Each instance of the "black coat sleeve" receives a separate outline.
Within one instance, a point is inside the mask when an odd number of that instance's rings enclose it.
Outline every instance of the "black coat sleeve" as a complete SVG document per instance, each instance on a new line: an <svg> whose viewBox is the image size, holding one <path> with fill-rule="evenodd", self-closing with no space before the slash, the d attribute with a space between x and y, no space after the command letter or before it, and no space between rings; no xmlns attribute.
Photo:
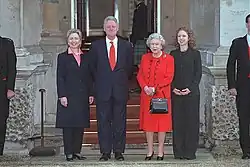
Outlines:
<svg viewBox="0 0 250 167"><path fill-rule="evenodd" d="M171 85L171 91L174 91L172 90L176 88L175 83L175 75L174 73L173 79ZM170 53L171 56L175 59L174 55L174 51L172 50ZM175 62L175 61L174 60L174 62ZM174 66L174 68L175 68L175 67ZM174 71L175 71L175 70L174 69Z"/></svg>
<svg viewBox="0 0 250 167"><path fill-rule="evenodd" d="M17 60L15 50L14 44L12 40L8 39L9 40L5 40L8 42L7 47L7 89L12 90L14 90L15 85L16 73L17 72L16 67Z"/></svg>
<svg viewBox="0 0 250 167"><path fill-rule="evenodd" d="M95 44L96 46L95 42L93 42L90 47L90 49L86 54L86 55L88 58L88 64L90 75L91 80L89 84L90 88L90 94L91 96L95 96L96 92L95 91L95 81L97 66L97 51L94 49L96 49Z"/></svg>
<svg viewBox="0 0 250 167"><path fill-rule="evenodd" d="M234 39L230 47L228 60L227 61L227 66L226 70L227 76L228 85L228 89L236 88L236 81L235 77L236 73L235 67L236 69L236 63L238 51L237 50L237 41L235 40Z"/></svg>
<svg viewBox="0 0 250 167"><path fill-rule="evenodd" d="M65 79L66 75L66 71L65 62L63 58L63 54L59 54L57 58L57 90L58 98L65 97L67 97L65 83L66 77Z"/></svg>
<svg viewBox="0 0 250 167"><path fill-rule="evenodd" d="M127 68L128 78L131 79L133 74L133 51L132 44L128 42L127 47L128 45L127 54Z"/></svg>
<svg viewBox="0 0 250 167"><path fill-rule="evenodd" d="M199 85L202 75L202 69L201 56L199 51L197 50L195 50L194 57L195 55L194 62L194 74L192 82L190 86L189 87L190 91L192 92L196 90Z"/></svg>
<svg viewBox="0 0 250 167"><path fill-rule="evenodd" d="M89 96L94 96L94 75L92 74L91 67L91 58L89 53L88 55L88 51L84 56L86 57L86 59L88 66L88 70L87 70L89 78L88 76L88 82Z"/></svg>

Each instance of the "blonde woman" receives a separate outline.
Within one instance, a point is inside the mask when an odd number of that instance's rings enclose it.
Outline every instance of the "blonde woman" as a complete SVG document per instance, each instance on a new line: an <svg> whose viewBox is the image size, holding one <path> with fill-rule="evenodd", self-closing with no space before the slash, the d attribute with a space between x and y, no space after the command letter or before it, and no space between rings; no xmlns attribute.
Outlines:
<svg viewBox="0 0 250 167"><path fill-rule="evenodd" d="M65 52L58 54L57 65L57 88L58 100L56 126L58 128L63 128L63 133L64 151L67 161L71 161L76 158L80 160L87 159L81 155L82 137L83 139L84 128L88 128L90 125L90 119L89 104L93 103L93 98L91 95L91 87L92 89L91 76L89 70L89 61L87 55L83 54L80 48L82 41L82 34L79 30L73 29L68 31L67 36L68 48Z"/></svg>

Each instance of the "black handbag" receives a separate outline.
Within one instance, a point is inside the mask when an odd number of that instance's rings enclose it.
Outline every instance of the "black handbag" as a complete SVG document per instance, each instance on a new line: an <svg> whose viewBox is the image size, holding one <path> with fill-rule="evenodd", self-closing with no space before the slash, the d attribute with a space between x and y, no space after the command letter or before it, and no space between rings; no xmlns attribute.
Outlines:
<svg viewBox="0 0 250 167"><path fill-rule="evenodd" d="M152 98L150 102L150 113L153 114L168 114L168 102L167 98Z"/></svg>

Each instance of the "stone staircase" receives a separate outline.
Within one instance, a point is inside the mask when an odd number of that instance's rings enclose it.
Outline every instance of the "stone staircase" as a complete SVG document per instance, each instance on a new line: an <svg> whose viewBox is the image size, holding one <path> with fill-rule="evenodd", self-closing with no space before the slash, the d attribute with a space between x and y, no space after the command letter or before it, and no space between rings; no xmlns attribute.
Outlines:
<svg viewBox="0 0 250 167"><path fill-rule="evenodd" d="M139 131L139 111L140 107L139 102L139 96L134 96L128 101L127 108L127 128L126 137L127 135L126 142L128 144L140 144L145 143L145 137L143 132L141 131ZM91 114L90 118L91 123L90 128L86 129L84 136L84 144L98 144L97 128L96 111L96 105L92 105L91 108Z"/></svg>
<svg viewBox="0 0 250 167"><path fill-rule="evenodd" d="M141 148L145 146L146 142L146 140L144 132L139 130L139 123L140 97L139 93L131 92L129 96L129 99L127 105L127 121L126 142L127 146L125 147L129 147L132 146L132 148L137 147ZM96 105L91 105L90 108L91 108L90 119L90 128L85 129L85 132L83 138L83 145L87 146L96 147L98 148L98 135L97 130L96 109ZM56 129L54 123L45 123L44 131L45 133L45 140L46 144L51 146L52 145L61 146L63 145L62 140L62 130L60 129ZM87 52L88 51L92 41L97 40L95 39L99 39L102 37L90 37L92 38L87 38L84 44L83 45L82 49ZM136 72L137 70L135 68L135 74L130 81L130 89L138 88L138 85L136 79ZM170 146L172 142L171 138L171 133L168 133L166 139L166 144L170 144ZM35 145L39 145L39 138L34 137L35 141ZM154 142L157 143L157 135L155 132ZM36 132L40 131L40 129L39 124L36 128Z"/></svg>

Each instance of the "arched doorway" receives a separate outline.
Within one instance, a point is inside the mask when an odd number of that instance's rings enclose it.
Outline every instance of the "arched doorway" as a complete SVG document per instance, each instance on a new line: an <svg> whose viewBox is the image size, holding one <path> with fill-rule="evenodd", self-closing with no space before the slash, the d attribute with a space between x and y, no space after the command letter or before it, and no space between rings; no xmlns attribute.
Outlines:
<svg viewBox="0 0 250 167"><path fill-rule="evenodd" d="M77 28L81 30L86 38L85 44L86 50L87 50L92 41L100 38L104 37L103 26L103 21L106 16L111 15L115 16L120 22L120 30L127 29L131 31L129 27L130 22L129 19L130 19L129 12L131 13L131 8L133 13L134 7L133 0L107 0L103 1L97 0L77 0L76 6L77 12ZM142 144L146 143L145 137L143 132L139 130L139 107L140 109L139 100L139 94L130 94L130 99L127 105L127 139L126 144ZM96 106L92 104L91 109L91 124L90 128L86 129L86 132L84 136L84 144L98 144L97 128L96 113ZM148 12L148 22L150 23L147 28L153 31L157 31L157 0L147 0ZM131 82L131 88L133 88L137 85L135 77ZM121 37L126 38L129 36L124 35L120 32Z"/></svg>

